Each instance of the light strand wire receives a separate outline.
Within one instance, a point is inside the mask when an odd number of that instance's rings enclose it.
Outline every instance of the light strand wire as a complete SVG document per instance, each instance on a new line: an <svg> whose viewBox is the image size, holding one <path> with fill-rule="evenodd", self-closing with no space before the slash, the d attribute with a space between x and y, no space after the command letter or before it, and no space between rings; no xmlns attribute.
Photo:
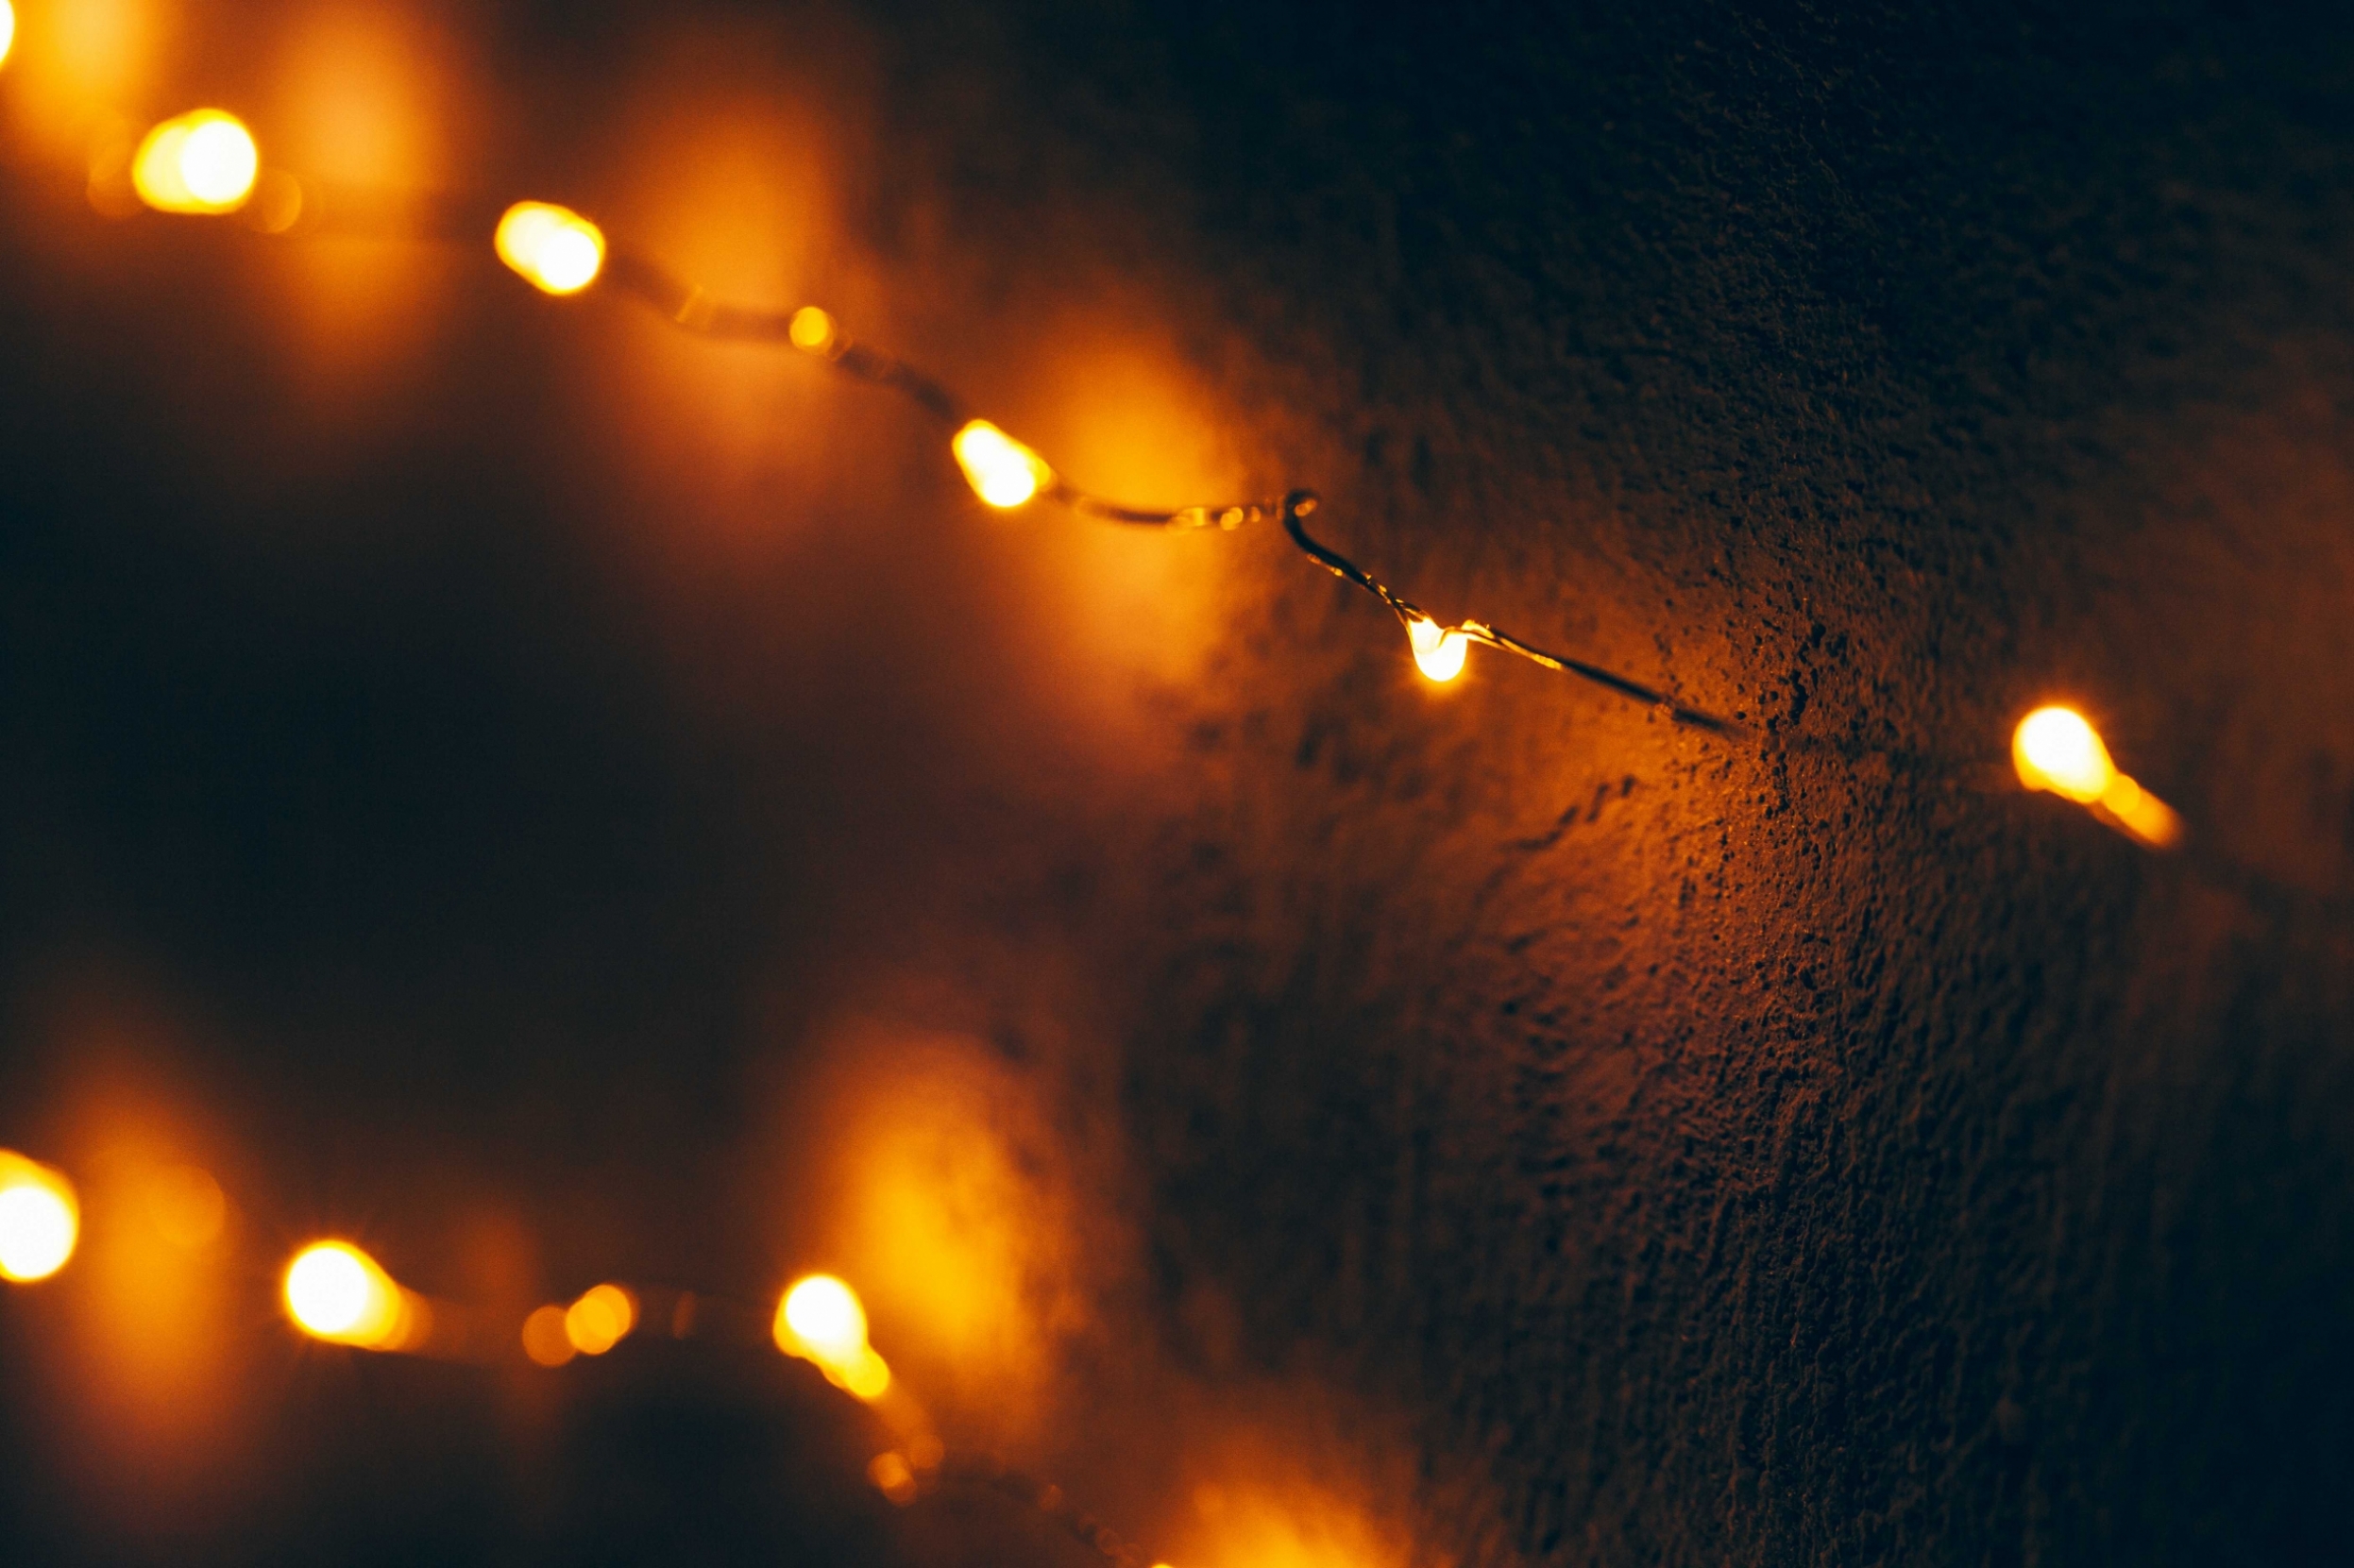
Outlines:
<svg viewBox="0 0 2354 1568"><path fill-rule="evenodd" d="M1294 489L1275 500L1158 509L1129 506L1085 491L1047 464L1051 477L1040 494L1083 516L1124 525L1186 531L1214 527L1227 532L1279 517L1289 540L1311 560L1380 601L1412 635L1419 625L1522 658L1550 671L1570 675L1662 713L1675 724L1730 737L1748 735L1746 725L1677 701L1666 693L1594 664L1545 650L1476 618L1447 626L1338 550L1311 534L1303 520L1319 510L1321 499L1313 490ZM849 337L831 314L819 312L825 331L796 332L796 322L808 320L811 308L775 311L718 300L637 252L617 248L606 267L608 286L637 299L686 332L725 341L787 345L823 359L854 379L898 392L952 430L965 423L969 411L945 386L907 362Z"/></svg>

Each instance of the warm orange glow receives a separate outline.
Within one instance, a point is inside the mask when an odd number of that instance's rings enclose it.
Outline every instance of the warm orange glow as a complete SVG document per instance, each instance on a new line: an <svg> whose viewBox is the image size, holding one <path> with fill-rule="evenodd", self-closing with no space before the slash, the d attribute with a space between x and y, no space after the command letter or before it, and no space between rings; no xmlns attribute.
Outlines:
<svg viewBox="0 0 2354 1568"><path fill-rule="evenodd" d="M192 1165L171 1165L154 1172L145 1182L144 1204L149 1221L159 1234L174 1246L192 1251L208 1246L219 1238L227 1219L227 1200L219 1185L208 1172Z"/></svg>
<svg viewBox="0 0 2354 1568"><path fill-rule="evenodd" d="M53 1275L72 1257L79 1235L79 1209L73 1185L61 1172L9 1151L0 1150L0 1276L16 1283L30 1283Z"/></svg>
<svg viewBox="0 0 2354 1568"><path fill-rule="evenodd" d="M285 1273L283 1293L286 1309L296 1325L314 1338L376 1350L398 1350L422 1338L426 1314L422 1302L401 1289L367 1254L344 1241L314 1243L297 1255Z"/></svg>
<svg viewBox="0 0 2354 1568"><path fill-rule="evenodd" d="M13 8L8 0L0 0L0 64L5 64L12 47L16 27L16 20Z"/></svg>
<svg viewBox="0 0 2354 1568"><path fill-rule="evenodd" d="M914 1500L919 1490L913 1470L906 1457L895 1451L888 1451L874 1458L868 1469L869 1477L877 1490L895 1504L905 1505Z"/></svg>
<svg viewBox="0 0 2354 1568"><path fill-rule="evenodd" d="M1003 510L1024 505L1054 482L1054 473L1038 454L985 420L973 420L959 430L952 442L953 451L972 488L986 503Z"/></svg>
<svg viewBox="0 0 2354 1568"><path fill-rule="evenodd" d="M2047 790L2092 808L2096 816L2150 847L2163 849L2177 843L2182 835L2181 820L2172 808L2116 768L2103 741L2084 716L2071 708L2052 704L2028 714L2015 730L2013 744L2014 766L2024 785L2031 789Z"/></svg>
<svg viewBox="0 0 2354 1568"><path fill-rule="evenodd" d="M811 306L799 309L791 318L788 329L791 341L797 347L813 354L823 354L829 351L837 341L838 329L831 316L823 310Z"/></svg>
<svg viewBox="0 0 2354 1568"><path fill-rule="evenodd" d="M601 271L606 254L605 240L597 226L566 208L527 200L509 207L498 226L494 242L497 253L507 265L544 292L558 295L573 294L588 286Z"/></svg>
<svg viewBox="0 0 2354 1568"><path fill-rule="evenodd" d="M1449 683L1462 673L1467 660L1468 641L1461 632L1443 629L1429 617L1417 617L1408 622L1410 642L1414 659L1422 674L1435 683Z"/></svg>
<svg viewBox="0 0 2354 1568"><path fill-rule="evenodd" d="M603 1355L633 1330L638 1318L635 1297L624 1288L610 1283L598 1285L583 1294L564 1314L564 1332L570 1345L582 1355Z"/></svg>
<svg viewBox="0 0 2354 1568"><path fill-rule="evenodd" d="M822 1274L804 1277L787 1290L781 1300L771 1331L781 1351L814 1362L831 1382L864 1400L877 1399L889 1388L889 1368L869 1344L866 1315L855 1291L839 1278Z"/></svg>
<svg viewBox="0 0 2354 1568"><path fill-rule="evenodd" d="M559 1367L573 1359L577 1352L567 1331L567 1307L551 1304L535 1308L525 1320L519 1336L527 1357L542 1367Z"/></svg>
<svg viewBox="0 0 2354 1568"><path fill-rule="evenodd" d="M229 212L241 208L251 194L260 171L259 151L249 131L235 117L216 109L200 109L157 125L143 140L131 162L132 182L140 198L152 208L163 211L207 214Z"/></svg>

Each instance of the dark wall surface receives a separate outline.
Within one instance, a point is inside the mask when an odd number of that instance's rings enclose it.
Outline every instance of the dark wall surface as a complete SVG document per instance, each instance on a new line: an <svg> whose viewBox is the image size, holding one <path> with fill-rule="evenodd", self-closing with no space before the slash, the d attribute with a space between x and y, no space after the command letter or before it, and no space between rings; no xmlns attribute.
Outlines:
<svg viewBox="0 0 2354 1568"><path fill-rule="evenodd" d="M2340 1557L2354 1396L2354 23L2219 8L1070 6L815 12L577 5L411 12L446 110L433 180L570 199L739 295L825 300L865 335L914 354L1094 489L1181 501L1316 487L1324 533L1444 617L1477 616L1753 724L1729 741L1501 658L1432 688L1380 609L1262 534L1118 537L1061 514L984 515L906 409L794 363L681 339L618 300L540 301L477 255L101 216L26 151L10 162L0 239L0 953L8 987L0 1142L59 1159L138 1137L208 1161L238 1205L212 1350L142 1362L72 1279L0 1300L1 1528L55 1560L1079 1560L988 1513L892 1513L859 1492L861 1451L803 1368L650 1345L563 1375L319 1356L270 1322L271 1271L302 1235L355 1227L420 1288L525 1306L619 1273L759 1299L800 1266L841 1266L946 1431L1042 1468L1187 1568L1466 1563L2309 1563ZM2159 857L2009 777L2009 726L2043 699L2075 700L2193 835ZM153 107L262 91L294 7L190 10Z"/></svg>

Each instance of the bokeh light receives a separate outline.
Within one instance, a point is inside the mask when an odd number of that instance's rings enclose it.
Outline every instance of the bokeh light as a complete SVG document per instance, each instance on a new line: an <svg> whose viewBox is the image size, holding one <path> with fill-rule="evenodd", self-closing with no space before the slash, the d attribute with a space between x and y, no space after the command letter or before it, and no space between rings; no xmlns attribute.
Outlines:
<svg viewBox="0 0 2354 1568"><path fill-rule="evenodd" d="M1444 629L1428 617L1417 616L1408 622L1408 632L1414 660L1422 674L1432 682L1444 683L1452 681L1462 673L1467 660L1468 641L1461 632Z"/></svg>
<svg viewBox="0 0 2354 1568"><path fill-rule="evenodd" d="M567 1307L550 1303L535 1309L525 1318L520 1333L521 1343L527 1357L540 1366L552 1368L567 1364L578 1353L567 1331Z"/></svg>
<svg viewBox="0 0 2354 1568"><path fill-rule="evenodd" d="M493 240L498 254L508 266L547 294L564 295L579 292L594 281L604 264L605 240L597 226L566 208L527 200L511 206L501 218Z"/></svg>
<svg viewBox="0 0 2354 1568"><path fill-rule="evenodd" d="M313 1338L377 1350L394 1350L413 1342L421 1330L422 1307L364 1252L344 1241L326 1241L307 1247L289 1265L282 1287L286 1309L296 1325Z"/></svg>
<svg viewBox="0 0 2354 1568"><path fill-rule="evenodd" d="M216 109L200 109L158 124L143 140L131 162L132 184L143 201L158 211L199 214L226 213L241 208L251 194L260 170L259 150L249 130L234 116Z"/></svg>
<svg viewBox="0 0 2354 1568"><path fill-rule="evenodd" d="M0 0L0 66L5 64L12 49L16 27L16 20L14 10L8 0Z"/></svg>
<svg viewBox="0 0 2354 1568"><path fill-rule="evenodd" d="M889 1368L869 1344L866 1314L855 1293L847 1283L832 1275L818 1274L796 1281L782 1296L771 1331L780 1351L814 1362L831 1382L862 1399L877 1399L889 1388Z"/></svg>
<svg viewBox="0 0 2354 1568"><path fill-rule="evenodd" d="M789 336L794 346L811 354L826 354L832 349L838 339L838 328L829 313L819 307L807 306L795 312L788 325Z"/></svg>
<svg viewBox="0 0 2354 1568"><path fill-rule="evenodd" d="M953 439L952 449L973 490L991 506L1008 510L1024 505L1054 481L1053 472L1038 454L987 421L975 419L963 427Z"/></svg>
<svg viewBox="0 0 2354 1568"><path fill-rule="evenodd" d="M31 1283L57 1273L72 1256L79 1236L79 1207L73 1185L61 1172L10 1151L0 1150L0 1276L18 1283Z"/></svg>
<svg viewBox="0 0 2354 1568"><path fill-rule="evenodd" d="M581 1355L597 1356L609 1351L632 1331L638 1320L635 1296L622 1287L608 1283L598 1285L583 1294L565 1311L563 1327L568 1344Z"/></svg>

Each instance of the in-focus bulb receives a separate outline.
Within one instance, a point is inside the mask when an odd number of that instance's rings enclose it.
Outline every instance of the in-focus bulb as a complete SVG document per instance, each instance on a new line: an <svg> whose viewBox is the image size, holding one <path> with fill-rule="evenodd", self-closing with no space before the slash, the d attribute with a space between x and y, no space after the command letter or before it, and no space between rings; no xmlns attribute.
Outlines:
<svg viewBox="0 0 2354 1568"><path fill-rule="evenodd" d="M15 13L9 0L0 0L0 65L5 63L11 50L16 25Z"/></svg>
<svg viewBox="0 0 2354 1568"><path fill-rule="evenodd" d="M417 1325L415 1305L367 1254L344 1241L316 1242L299 1253L288 1267L282 1286L288 1316L305 1332L318 1339L377 1350L398 1349L410 1340Z"/></svg>
<svg viewBox="0 0 2354 1568"><path fill-rule="evenodd" d="M1468 641L1461 632L1444 629L1428 617L1417 616L1408 622L1410 642L1414 659L1422 674L1434 683L1448 683L1462 673L1467 660Z"/></svg>
<svg viewBox="0 0 2354 1568"><path fill-rule="evenodd" d="M508 266L544 292L558 295L574 294L591 284L602 268L606 250L604 238L597 226L564 207L527 200L513 205L502 216L493 238L497 253Z"/></svg>
<svg viewBox="0 0 2354 1568"><path fill-rule="evenodd" d="M957 432L952 444L953 451L972 488L988 504L1002 509L1020 507L1055 481L1052 470L1038 454L985 420L973 420Z"/></svg>
<svg viewBox="0 0 2354 1568"><path fill-rule="evenodd" d="M172 212L216 214L239 210L251 194L260 170L259 152L251 133L237 118L220 110L200 109L158 124L141 143L132 160L132 183L140 198L154 210Z"/></svg>
<svg viewBox="0 0 2354 1568"><path fill-rule="evenodd" d="M2100 799L2116 777L2116 769L2102 741L2084 716L2065 706L2046 706L2028 715L2018 724L2013 742L2014 763L2022 782L2029 788L2049 790L2087 805Z"/></svg>
<svg viewBox="0 0 2354 1568"><path fill-rule="evenodd" d="M2170 848L2183 836L2180 818L2166 803L2117 769L2102 739L2083 715L2069 707L2054 705L2037 709L2020 721L2013 737L2013 763L2023 784L2031 789L2047 790L2092 808L2097 816L2152 848Z"/></svg>
<svg viewBox="0 0 2354 1568"><path fill-rule="evenodd" d="M786 1354L811 1360L835 1384L865 1401L878 1398L889 1388L890 1370L869 1344L867 1320L857 1296L846 1283L831 1275L812 1275L796 1282L781 1298L772 1330L776 1343Z"/></svg>
<svg viewBox="0 0 2354 1568"><path fill-rule="evenodd" d="M78 1206L73 1186L61 1172L12 1152L0 1149L0 1276L16 1283L30 1283L53 1275L70 1259L78 1239Z"/></svg>

